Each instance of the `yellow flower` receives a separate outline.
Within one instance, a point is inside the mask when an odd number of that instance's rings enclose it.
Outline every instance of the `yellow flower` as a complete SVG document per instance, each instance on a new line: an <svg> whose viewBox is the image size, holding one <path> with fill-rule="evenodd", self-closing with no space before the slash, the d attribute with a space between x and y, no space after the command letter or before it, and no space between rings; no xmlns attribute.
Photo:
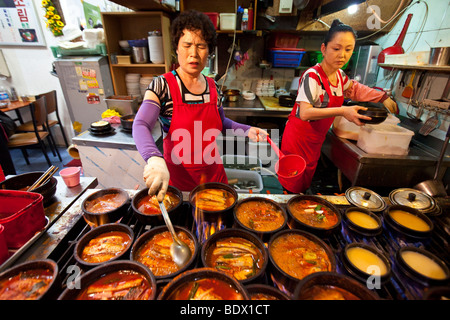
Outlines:
<svg viewBox="0 0 450 320"><path fill-rule="evenodd" d="M55 7L51 6L50 6L46 9L49 11L55 11Z"/></svg>
<svg viewBox="0 0 450 320"><path fill-rule="evenodd" d="M47 15L52 16L54 15L54 12L50 11L47 11Z"/></svg>
<svg viewBox="0 0 450 320"><path fill-rule="evenodd" d="M50 19L48 21L49 24L53 24L54 22L54 20Z"/></svg>
<svg viewBox="0 0 450 320"><path fill-rule="evenodd" d="M61 18L59 15L55 14L53 17L53 19L58 20L62 19Z"/></svg>
<svg viewBox="0 0 450 320"><path fill-rule="evenodd" d="M60 22L62 21L57 21L56 23L57 25L62 27L63 25L64 27L64 23Z"/></svg>
<svg viewBox="0 0 450 320"><path fill-rule="evenodd" d="M46 7L48 5L48 1L46 0L42 0L41 4L42 4L43 7Z"/></svg>

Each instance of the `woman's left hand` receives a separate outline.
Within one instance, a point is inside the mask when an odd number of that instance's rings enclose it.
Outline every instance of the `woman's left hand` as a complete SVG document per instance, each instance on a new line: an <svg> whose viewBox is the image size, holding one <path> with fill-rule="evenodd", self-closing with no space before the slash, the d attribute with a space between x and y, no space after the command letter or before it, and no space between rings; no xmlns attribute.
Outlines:
<svg viewBox="0 0 450 320"><path fill-rule="evenodd" d="M267 139L268 133L264 130L260 128L256 127L251 127L248 131L248 137L254 142L259 142L266 141Z"/></svg>
<svg viewBox="0 0 450 320"><path fill-rule="evenodd" d="M383 101L383 105L391 112L397 114L399 110L398 111L398 107L395 101L394 102L391 98L387 98L387 99Z"/></svg>

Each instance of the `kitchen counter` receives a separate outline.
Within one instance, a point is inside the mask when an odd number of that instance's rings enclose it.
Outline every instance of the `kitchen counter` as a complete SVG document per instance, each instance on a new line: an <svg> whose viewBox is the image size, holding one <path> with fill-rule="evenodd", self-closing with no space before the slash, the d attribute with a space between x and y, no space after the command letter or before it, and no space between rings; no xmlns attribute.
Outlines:
<svg viewBox="0 0 450 320"><path fill-rule="evenodd" d="M418 183L432 178L435 172L439 150L431 148L413 137L408 154L403 156L399 156L379 154L369 154L365 152L356 145L356 141L338 137L330 130L322 147L322 151L349 180L353 186L378 187L412 187ZM446 171L450 164L450 158L448 155L444 157L438 179L443 179Z"/></svg>
<svg viewBox="0 0 450 320"><path fill-rule="evenodd" d="M258 97L253 100L246 100L241 96L239 96L237 101L233 102L229 101L223 101L223 107L226 117L240 116L251 117L249 116L262 117L287 117L292 109L288 108L283 108L283 110L269 110L265 108Z"/></svg>

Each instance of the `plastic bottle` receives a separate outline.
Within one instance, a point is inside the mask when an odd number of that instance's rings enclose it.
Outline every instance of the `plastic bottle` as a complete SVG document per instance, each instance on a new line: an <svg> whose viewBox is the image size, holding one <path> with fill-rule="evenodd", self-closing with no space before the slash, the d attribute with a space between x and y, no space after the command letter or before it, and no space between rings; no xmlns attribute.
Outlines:
<svg viewBox="0 0 450 320"><path fill-rule="evenodd" d="M253 30L254 28L253 24L254 16L254 9L253 11L252 3L250 3L250 6L248 10L248 30Z"/></svg>
<svg viewBox="0 0 450 320"><path fill-rule="evenodd" d="M244 10L240 5L237 10L236 23L236 30L242 30L241 25L242 27L242 15L243 17Z"/></svg>
<svg viewBox="0 0 450 320"><path fill-rule="evenodd" d="M248 30L248 9L246 8L245 7L242 18L241 30L246 31L244 30Z"/></svg>
<svg viewBox="0 0 450 320"><path fill-rule="evenodd" d="M9 94L8 90L2 85L1 87L0 85L0 108L3 107L7 106L10 103Z"/></svg>

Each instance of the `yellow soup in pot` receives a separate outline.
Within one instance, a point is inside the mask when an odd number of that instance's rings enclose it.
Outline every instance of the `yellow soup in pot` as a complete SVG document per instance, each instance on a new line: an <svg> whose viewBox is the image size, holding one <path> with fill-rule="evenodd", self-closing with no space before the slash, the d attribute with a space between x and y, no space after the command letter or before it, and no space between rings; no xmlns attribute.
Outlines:
<svg viewBox="0 0 450 320"><path fill-rule="evenodd" d="M444 280L447 276L445 272L441 266L436 262L430 258L418 252L412 251L404 251L401 255L405 262L413 269L419 273L429 278L440 280Z"/></svg>
<svg viewBox="0 0 450 320"><path fill-rule="evenodd" d="M360 270L366 273L374 275L381 276L385 275L388 271L387 267L383 260L376 254L369 250L359 247L352 247L347 250L347 256L350 262L356 267Z"/></svg>
<svg viewBox="0 0 450 320"><path fill-rule="evenodd" d="M410 229L423 232L430 231L430 227L424 220L417 216L408 212L401 210L391 210L390 213L391 217L398 223Z"/></svg>
<svg viewBox="0 0 450 320"><path fill-rule="evenodd" d="M379 225L378 221L369 215L363 212L359 211L349 211L347 214L348 219L354 223L355 224L363 228L370 229L375 229L379 227Z"/></svg>

